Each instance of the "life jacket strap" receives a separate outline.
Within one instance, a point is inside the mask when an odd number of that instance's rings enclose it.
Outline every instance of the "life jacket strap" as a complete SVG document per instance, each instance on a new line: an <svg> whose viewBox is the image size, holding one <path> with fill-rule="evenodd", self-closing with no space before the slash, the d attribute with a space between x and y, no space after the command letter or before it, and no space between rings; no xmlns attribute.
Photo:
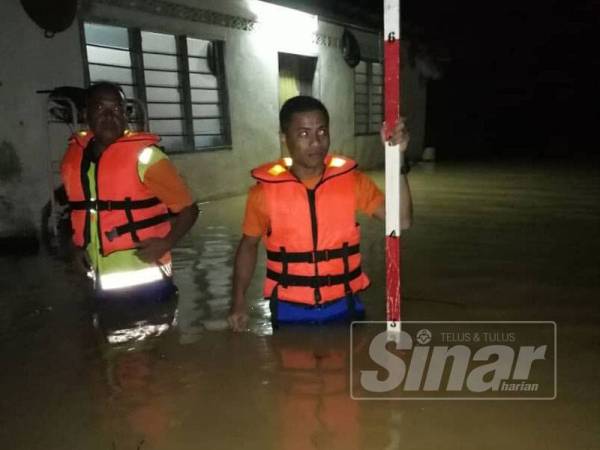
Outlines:
<svg viewBox="0 0 600 450"><path fill-rule="evenodd" d="M159 224L169 220L171 216L170 214L162 214L146 219L138 221L132 221L120 226L115 227L111 230L104 233L109 241L110 241L124 234L130 233L134 234L139 230L151 227Z"/></svg>
<svg viewBox="0 0 600 450"><path fill-rule="evenodd" d="M334 275L305 276L297 275L292 275L288 274L284 276L284 275L267 268L267 278L271 279L283 286L299 286L316 288L341 284L345 285L351 281L361 276L362 270L360 266L350 272Z"/></svg>
<svg viewBox="0 0 600 450"><path fill-rule="evenodd" d="M333 259L347 257L351 255L357 254L360 252L360 248L359 244L351 246L344 245L346 246L340 248L320 250L308 252L269 251L267 251L267 258L273 262L290 263L312 263L326 261Z"/></svg>
<svg viewBox="0 0 600 450"><path fill-rule="evenodd" d="M142 209L152 207L158 205L161 201L156 197L146 198L148 199L136 200L96 200L72 201L68 203L71 210L88 210L93 209L97 211L125 210L128 209Z"/></svg>
<svg viewBox="0 0 600 450"><path fill-rule="evenodd" d="M350 248L347 242L344 242L342 249L342 256L344 268L344 273L345 275L349 274L349 266L350 268L349 262ZM346 278L344 282L345 286L345 291L347 295L351 295L352 294L348 278Z"/></svg>

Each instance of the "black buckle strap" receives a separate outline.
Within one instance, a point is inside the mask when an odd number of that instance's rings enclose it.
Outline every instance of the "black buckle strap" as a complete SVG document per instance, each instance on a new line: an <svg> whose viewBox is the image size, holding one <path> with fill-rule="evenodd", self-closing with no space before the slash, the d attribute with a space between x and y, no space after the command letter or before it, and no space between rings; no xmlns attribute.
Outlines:
<svg viewBox="0 0 600 450"><path fill-rule="evenodd" d="M345 274L312 276L288 275L284 277L283 274L274 271L270 269L267 270L267 278L271 279L282 285L291 286L299 286L317 288L325 286L330 286L349 283L353 280L359 277L363 272L360 266L350 272Z"/></svg>
<svg viewBox="0 0 600 450"><path fill-rule="evenodd" d="M285 252L267 251L267 258L272 261L276 262L297 263L311 263L320 262L352 255L359 253L360 249L359 243L355 245L332 249L319 250L311 252Z"/></svg>
<svg viewBox="0 0 600 450"><path fill-rule="evenodd" d="M85 210L96 209L96 203L95 201L91 201L87 200L89 201L71 201L69 202L69 206L71 210Z"/></svg>
<svg viewBox="0 0 600 450"><path fill-rule="evenodd" d="M129 224L131 224L135 222L133 216L132 209L131 207L132 201L130 197L126 197L125 199L125 203L126 203L124 211L127 218ZM139 236L137 235L137 231L135 228L131 228L130 231L133 242L138 243L140 242Z"/></svg>
<svg viewBox="0 0 600 450"><path fill-rule="evenodd" d="M164 214L156 216L150 218L138 221L132 222L116 227L109 231L105 232L106 237L110 241L124 234L129 233L133 233L139 230L153 226L169 220L171 214Z"/></svg>
<svg viewBox="0 0 600 450"><path fill-rule="evenodd" d="M282 280L283 278L284 282L281 283L284 288L287 288L287 284L285 282L286 279L288 275L288 262L287 253L285 249L285 247L281 246L280 249L280 254L282 257Z"/></svg>
<svg viewBox="0 0 600 450"><path fill-rule="evenodd" d="M342 251L343 255L342 255L344 267L344 274L348 274L349 272L349 247L347 242L346 241L343 245ZM345 287L345 291L346 295L352 295L351 287L350 286L349 281L346 279L344 283Z"/></svg>
<svg viewBox="0 0 600 450"><path fill-rule="evenodd" d="M278 311L278 306L279 302L278 295L278 285L273 290L269 301L269 305L271 316L271 322L273 330L277 330L279 328Z"/></svg>
<svg viewBox="0 0 600 450"><path fill-rule="evenodd" d="M126 209L143 209L158 205L161 201L156 197L152 197L147 199L137 200L97 200L73 201L69 202L70 210L86 210L93 209L97 211L123 210Z"/></svg>

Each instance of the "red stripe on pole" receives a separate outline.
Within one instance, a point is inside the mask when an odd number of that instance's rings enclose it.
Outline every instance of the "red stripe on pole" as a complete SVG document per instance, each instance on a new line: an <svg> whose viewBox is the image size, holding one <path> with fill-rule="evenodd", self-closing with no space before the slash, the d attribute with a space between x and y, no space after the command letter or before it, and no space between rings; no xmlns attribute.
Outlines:
<svg viewBox="0 0 600 450"><path fill-rule="evenodd" d="M400 237L388 236L386 238L386 270L387 290L386 294L387 314L387 321L400 321L400 306L401 302L400 297L400 289L401 285L400 276L400 267L401 263L400 254Z"/></svg>
<svg viewBox="0 0 600 450"><path fill-rule="evenodd" d="M384 44L384 66L385 76L384 80L385 110L386 134L387 138L391 137L393 128L395 127L400 111L400 41L398 37L388 36Z"/></svg>
<svg viewBox="0 0 600 450"><path fill-rule="evenodd" d="M384 81L386 138L390 138L400 114L400 41L399 36L385 36L384 49ZM397 236L386 236L386 299L387 321L400 321L400 306L401 302L400 289L400 229Z"/></svg>

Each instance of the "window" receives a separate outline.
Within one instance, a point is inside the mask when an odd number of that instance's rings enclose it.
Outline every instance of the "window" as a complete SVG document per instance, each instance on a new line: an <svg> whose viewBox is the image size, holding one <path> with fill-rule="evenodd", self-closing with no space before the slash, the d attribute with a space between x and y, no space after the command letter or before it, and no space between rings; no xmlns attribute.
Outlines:
<svg viewBox="0 0 600 450"><path fill-rule="evenodd" d="M168 152L206 149L230 145L230 136L226 93L224 80L223 43L218 41L208 41L187 37L105 25L85 23L84 28L89 79L91 83L98 81L111 81L121 85L127 97L139 99L147 108L149 130L163 137L161 143Z"/></svg>
<svg viewBox="0 0 600 450"><path fill-rule="evenodd" d="M360 61L354 70L355 102L355 134L359 135L364 134L371 134L379 132L383 118L383 64L376 62Z"/></svg>

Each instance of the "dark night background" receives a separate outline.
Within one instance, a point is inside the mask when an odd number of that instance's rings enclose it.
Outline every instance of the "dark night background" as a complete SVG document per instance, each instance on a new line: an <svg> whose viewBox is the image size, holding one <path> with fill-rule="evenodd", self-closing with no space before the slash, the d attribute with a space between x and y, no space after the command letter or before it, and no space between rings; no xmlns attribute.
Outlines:
<svg viewBox="0 0 600 450"><path fill-rule="evenodd" d="M595 151L592 138L597 119L595 87L599 64L595 38L600 10L600 1L570 2L535 0L531 1L485 2L404 2L404 15L409 30L413 19L416 27L421 27L425 41L430 43L432 49L448 56L443 79L430 83L428 137L444 157L450 151L455 155L493 154L499 156L565 157L590 154Z"/></svg>
<svg viewBox="0 0 600 450"><path fill-rule="evenodd" d="M590 157L595 154L595 131L597 120L597 77L599 62L596 34L600 20L600 0L589 0L569 2L562 0L538 0L491 2L478 1L446 2L438 0L401 0L402 35L417 48L417 52L433 59L442 72L442 79L429 82L426 144L436 147L439 158L469 157L488 157L569 158ZM382 18L382 1L296 0L292 1L281 0L272 2L305 10L330 18L379 29ZM410 55L404 55L404 63L410 60Z"/></svg>

